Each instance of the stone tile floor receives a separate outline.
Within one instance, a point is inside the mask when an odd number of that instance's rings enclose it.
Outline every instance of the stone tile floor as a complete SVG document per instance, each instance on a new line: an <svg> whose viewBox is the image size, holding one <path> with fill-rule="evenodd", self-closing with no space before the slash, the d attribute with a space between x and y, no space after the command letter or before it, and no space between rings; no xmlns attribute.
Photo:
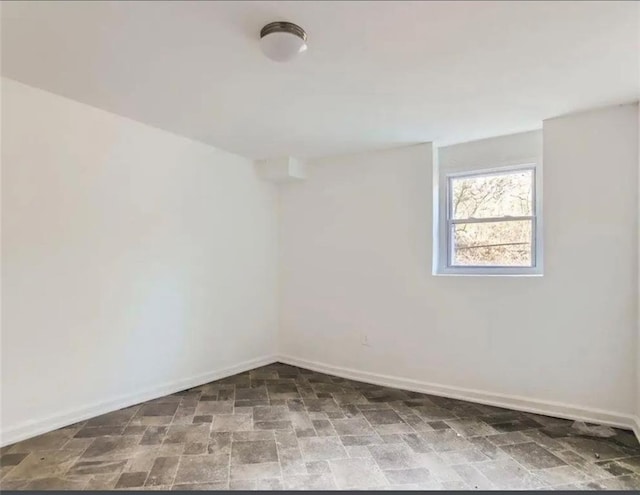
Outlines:
<svg viewBox="0 0 640 495"><path fill-rule="evenodd" d="M2 489L461 489L640 489L640 446L631 432L613 429L609 438L593 437L574 427L570 421L361 383L281 364L274 364L104 415L3 448L0 457Z"/></svg>

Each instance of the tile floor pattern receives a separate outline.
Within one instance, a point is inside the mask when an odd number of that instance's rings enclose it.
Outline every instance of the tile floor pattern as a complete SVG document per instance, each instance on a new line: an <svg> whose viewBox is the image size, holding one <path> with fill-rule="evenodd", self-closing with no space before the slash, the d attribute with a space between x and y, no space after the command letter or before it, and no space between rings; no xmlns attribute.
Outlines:
<svg viewBox="0 0 640 495"><path fill-rule="evenodd" d="M569 421L361 383L277 363L111 413L2 448L0 489L467 489L640 489L640 445L630 432L618 430L607 439L583 435Z"/></svg>

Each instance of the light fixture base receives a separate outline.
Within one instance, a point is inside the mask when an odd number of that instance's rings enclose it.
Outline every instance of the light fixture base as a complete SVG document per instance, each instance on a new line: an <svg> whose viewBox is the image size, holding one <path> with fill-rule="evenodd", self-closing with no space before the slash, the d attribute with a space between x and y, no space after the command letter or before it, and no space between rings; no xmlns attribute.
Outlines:
<svg viewBox="0 0 640 495"><path fill-rule="evenodd" d="M260 34L261 40L260 40L263 53L272 60L280 62L288 61L307 49L307 34L300 26L286 21L277 21L265 25L261 30Z"/></svg>

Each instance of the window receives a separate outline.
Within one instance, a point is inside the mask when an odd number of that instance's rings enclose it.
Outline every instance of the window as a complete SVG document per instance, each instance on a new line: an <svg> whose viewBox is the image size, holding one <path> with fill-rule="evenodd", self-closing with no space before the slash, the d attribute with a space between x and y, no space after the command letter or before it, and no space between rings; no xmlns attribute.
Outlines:
<svg viewBox="0 0 640 495"><path fill-rule="evenodd" d="M504 275L541 274L541 246L539 234L538 204L536 194L536 165L521 165L521 166L445 175L440 184L447 190L441 191L444 201L440 203L441 213L438 272L444 274L473 274Z"/></svg>

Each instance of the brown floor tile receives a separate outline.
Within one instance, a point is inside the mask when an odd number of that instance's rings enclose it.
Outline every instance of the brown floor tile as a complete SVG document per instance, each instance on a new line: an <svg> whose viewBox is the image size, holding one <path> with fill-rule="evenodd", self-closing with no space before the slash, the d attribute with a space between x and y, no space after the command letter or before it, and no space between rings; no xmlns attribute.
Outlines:
<svg viewBox="0 0 640 495"><path fill-rule="evenodd" d="M269 440L249 441L243 442L237 441L232 443L231 460L231 464L250 464L276 462L278 461L278 454L275 439Z"/></svg>
<svg viewBox="0 0 640 495"><path fill-rule="evenodd" d="M127 460L109 460L87 461L78 460L66 473L66 476L76 476L95 475L117 473L121 472L127 464Z"/></svg>
<svg viewBox="0 0 640 495"><path fill-rule="evenodd" d="M4 454L0 456L0 466L4 467L9 466L15 466L21 463L28 455L27 453L20 453L14 454L8 453L10 454Z"/></svg>
<svg viewBox="0 0 640 495"><path fill-rule="evenodd" d="M83 460L96 459L100 458L104 459L129 458L135 451L140 440L135 437L110 437L97 437L94 441L84 452L81 457Z"/></svg>
<svg viewBox="0 0 640 495"><path fill-rule="evenodd" d="M38 478L53 478L61 476L70 468L79 455L76 451L58 451L50 450L48 451L35 451L30 454L19 464L12 469L4 479L9 480L29 479Z"/></svg>
<svg viewBox="0 0 640 495"><path fill-rule="evenodd" d="M178 407L178 403L173 403L165 403L147 404L143 405L137 413L136 416L172 416L176 411Z"/></svg>
<svg viewBox="0 0 640 495"><path fill-rule="evenodd" d="M229 489L229 484L225 481L226 482L204 483L180 484L175 484L172 486L172 490L181 491L206 491L225 490Z"/></svg>
<svg viewBox="0 0 640 495"><path fill-rule="evenodd" d="M146 478L145 486L155 486L170 485L173 483L177 470L180 459L179 457L158 457L154 463L147 479Z"/></svg>
<svg viewBox="0 0 640 495"><path fill-rule="evenodd" d="M89 481L83 480L72 480L55 477L50 477L48 478L41 478L28 482L23 488L27 490L45 491L46 490L83 490Z"/></svg>
<svg viewBox="0 0 640 495"><path fill-rule="evenodd" d="M148 475L148 472L132 472L121 474L116 484L116 489L121 488L134 488L143 486Z"/></svg>
<svg viewBox="0 0 640 495"><path fill-rule="evenodd" d="M228 455L207 454L199 456L185 456L181 457L174 483L179 484L207 483L215 482L228 481Z"/></svg>
<svg viewBox="0 0 640 495"><path fill-rule="evenodd" d="M139 406L135 406L133 407L119 410L102 415L91 419L86 422L85 427L116 426L120 426L125 427L139 410Z"/></svg>
<svg viewBox="0 0 640 495"><path fill-rule="evenodd" d="M79 431L74 435L74 438L90 438L104 436L119 436L123 434L125 426L99 426L95 427L89 426L85 426Z"/></svg>

